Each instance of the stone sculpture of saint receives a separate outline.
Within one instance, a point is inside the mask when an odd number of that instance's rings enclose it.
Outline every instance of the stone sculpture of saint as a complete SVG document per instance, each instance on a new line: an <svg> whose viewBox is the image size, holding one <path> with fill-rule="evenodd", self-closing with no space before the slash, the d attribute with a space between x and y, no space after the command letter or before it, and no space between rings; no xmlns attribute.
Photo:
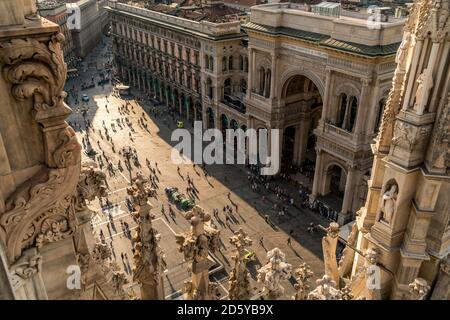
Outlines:
<svg viewBox="0 0 450 320"><path fill-rule="evenodd" d="M432 76L428 70L429 69L425 69L422 74L419 75L416 81L417 81L418 85L415 97L415 101L414 110L416 110L418 114L423 114L423 112L425 108L425 104L427 103L430 90L433 86L433 81Z"/></svg>
<svg viewBox="0 0 450 320"><path fill-rule="evenodd" d="M397 197L397 186L398 185L394 184L383 194L382 199L382 203L381 207L382 215L382 219L388 223L390 223L394 213Z"/></svg>
<svg viewBox="0 0 450 320"><path fill-rule="evenodd" d="M396 55L395 62L400 65L403 66L406 60L406 56L410 45L411 39L410 33L405 33L405 36L403 40L400 45Z"/></svg>

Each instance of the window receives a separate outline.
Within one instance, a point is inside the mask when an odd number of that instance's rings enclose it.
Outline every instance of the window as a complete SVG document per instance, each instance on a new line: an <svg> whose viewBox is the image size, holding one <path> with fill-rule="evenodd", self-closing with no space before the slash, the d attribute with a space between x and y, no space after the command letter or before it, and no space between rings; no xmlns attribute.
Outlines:
<svg viewBox="0 0 450 320"><path fill-rule="evenodd" d="M190 55L190 49L186 48L185 52L186 50L186 59L189 64L191 62Z"/></svg>
<svg viewBox="0 0 450 320"><path fill-rule="evenodd" d="M210 69L209 66L210 68L209 61L209 56L207 55L204 56L205 62L205 69Z"/></svg>
<svg viewBox="0 0 450 320"><path fill-rule="evenodd" d="M260 67L259 72L259 84L258 89L259 87L259 95L263 95L264 91L265 83L265 71L264 67Z"/></svg>
<svg viewBox="0 0 450 320"><path fill-rule="evenodd" d="M207 79L206 88L207 94L210 99L214 98L213 97L213 91L212 82L210 78Z"/></svg>
<svg viewBox="0 0 450 320"><path fill-rule="evenodd" d="M199 53L195 51L194 54L194 62L197 67L199 64Z"/></svg>
<svg viewBox="0 0 450 320"><path fill-rule="evenodd" d="M208 68L212 71L214 71L214 59L211 55L209 60L210 64L210 68Z"/></svg>
<svg viewBox="0 0 450 320"><path fill-rule="evenodd" d="M378 106L378 110L376 120L375 122L374 133L377 133L379 130L381 124L382 118L383 115L386 102L385 98L383 98L379 101Z"/></svg>
<svg viewBox="0 0 450 320"><path fill-rule="evenodd" d="M231 55L228 59L228 68L229 70L233 70L233 58Z"/></svg>
<svg viewBox="0 0 450 320"><path fill-rule="evenodd" d="M239 58L239 70L244 71L244 59L242 55L240 55Z"/></svg>
<svg viewBox="0 0 450 320"><path fill-rule="evenodd" d="M227 59L228 58L224 57L222 59L222 71L227 71Z"/></svg>
<svg viewBox="0 0 450 320"><path fill-rule="evenodd" d="M344 123L344 119L346 111L347 105L347 96L344 92L340 95L338 112L336 124L337 126L342 128Z"/></svg>
<svg viewBox="0 0 450 320"><path fill-rule="evenodd" d="M247 81L245 79L241 79L241 83L240 84L241 88L241 92L246 93L247 91Z"/></svg>
<svg viewBox="0 0 450 320"><path fill-rule="evenodd" d="M358 102L356 97L352 96L354 97L351 97L350 110L349 120L348 131L352 132L355 126L357 115Z"/></svg>
<svg viewBox="0 0 450 320"><path fill-rule="evenodd" d="M232 93L232 89L231 78L230 80L229 78L224 81L224 95L230 95Z"/></svg>

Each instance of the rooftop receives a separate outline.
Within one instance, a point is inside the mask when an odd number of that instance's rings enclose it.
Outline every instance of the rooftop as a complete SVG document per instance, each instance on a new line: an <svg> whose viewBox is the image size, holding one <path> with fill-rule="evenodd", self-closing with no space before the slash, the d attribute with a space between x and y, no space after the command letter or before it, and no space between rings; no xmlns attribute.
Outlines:
<svg viewBox="0 0 450 320"><path fill-rule="evenodd" d="M40 10L49 10L57 8L61 6L65 5L65 4L59 1L55 0L38 0L38 6Z"/></svg>
<svg viewBox="0 0 450 320"><path fill-rule="evenodd" d="M221 3L216 3L209 6L204 6L201 4L201 0L175 0L172 4L152 3L145 1L135 1L119 0L119 2L140 8L144 8L153 11L159 12L178 17L195 21L207 21L216 23L238 21L240 16L246 15L244 14L246 13L238 9L229 7Z"/></svg>

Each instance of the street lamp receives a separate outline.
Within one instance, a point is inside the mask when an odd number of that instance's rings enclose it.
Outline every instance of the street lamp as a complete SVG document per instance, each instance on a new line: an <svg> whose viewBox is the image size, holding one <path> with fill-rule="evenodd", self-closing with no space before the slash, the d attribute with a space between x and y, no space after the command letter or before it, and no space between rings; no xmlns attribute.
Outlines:
<svg viewBox="0 0 450 320"><path fill-rule="evenodd" d="M132 185L132 177L131 164L130 159L132 155L131 147L123 147L122 152L124 156L127 160L127 161L126 165L129 173L130 181L130 185Z"/></svg>

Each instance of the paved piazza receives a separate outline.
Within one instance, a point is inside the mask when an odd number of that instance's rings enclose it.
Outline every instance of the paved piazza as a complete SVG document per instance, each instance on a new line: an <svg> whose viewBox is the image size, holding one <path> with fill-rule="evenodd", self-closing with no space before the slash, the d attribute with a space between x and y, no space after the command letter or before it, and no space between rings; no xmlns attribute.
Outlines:
<svg viewBox="0 0 450 320"><path fill-rule="evenodd" d="M166 255L168 270L165 276L165 290L168 299L177 297L184 281L189 278L188 267L176 245L174 235L189 230L189 224L183 216L184 211L172 206L176 213L174 218L169 215L169 201L163 189L168 186L177 186L184 194L187 186L187 175L194 179L194 184L198 191L197 203L213 216L212 212L214 208L219 209L219 220L212 218L215 225L220 229L223 248L213 255L223 266L211 274L211 279L219 282L224 294L222 298L226 298L228 274L231 268L233 247L229 242L230 237L238 228L243 228L253 240L252 250L256 251L257 261L248 265L255 285L259 290L260 286L256 281L256 269L266 262L265 252L277 246L285 253L288 261L294 268L306 261L317 273L314 280L323 274L321 239L322 233L308 234L307 229L310 222L320 223L325 226L328 222L321 217L307 210L289 207L287 215L279 217L273 205L279 201L274 194L267 192L263 187L254 192L247 178L248 172L244 166L232 165L207 165L208 177L199 166L181 165L178 175L177 165L171 162L170 157L174 143L169 140L175 125L169 116L155 116L150 112L152 105L138 103L134 99L124 100L112 94L112 85L99 86L85 90L79 90L82 83L91 81L93 75L96 83L100 78L94 66L101 67L101 61L109 61L108 46L100 44L84 62L88 70L82 77L68 80L66 86L69 90L74 84L78 91L80 104L76 105L73 98L69 98L69 102L74 112L68 120L75 125L80 142L86 134L82 112L87 109L87 117L93 125L95 131L89 131L90 140L94 149L98 152L96 158L104 151L106 156L112 161L115 174L110 175L105 165L102 170L107 173L109 189L109 200L112 204L112 208L103 207L95 200L92 204L98 214L92 219L97 238L103 232L108 243L112 242L116 261L126 273L135 293L139 296L139 286L132 282L131 271L133 267L131 243L122 230L120 221L128 223L132 231L136 226L125 204L126 188L129 184L129 174L124 164L124 159L117 151L129 146L136 149L142 168L132 167L132 176L141 170L147 177L150 172L144 159L149 159L153 168L157 165L159 182L157 192L157 198L152 198L153 212L156 216L154 226L161 234L160 244ZM237 205L238 211L233 205L233 215L236 219L227 225L222 209L231 203L227 196L230 191L232 201ZM131 134L133 141L129 138L130 128L125 125L118 127L115 119L129 117L135 131ZM294 294L294 277L286 285L286 299ZM129 114L120 113L118 109L128 101L134 107ZM138 124L143 111L146 121L150 133ZM111 142L106 140L103 120L114 144L115 154ZM91 98L88 103L81 102L81 94L86 94ZM290 230L294 230L291 247L287 243ZM123 171L118 170L117 165L120 159L123 165ZM269 215L272 226L265 221L265 215ZM113 219L113 225L109 224L109 212ZM122 261L121 252L129 256ZM115 123L116 132L110 126ZM263 236L263 246L259 242ZM164 106L159 106L160 110L164 110ZM101 129L103 138L99 136ZM100 142L101 150L96 142ZM164 206L164 214L160 211Z"/></svg>

